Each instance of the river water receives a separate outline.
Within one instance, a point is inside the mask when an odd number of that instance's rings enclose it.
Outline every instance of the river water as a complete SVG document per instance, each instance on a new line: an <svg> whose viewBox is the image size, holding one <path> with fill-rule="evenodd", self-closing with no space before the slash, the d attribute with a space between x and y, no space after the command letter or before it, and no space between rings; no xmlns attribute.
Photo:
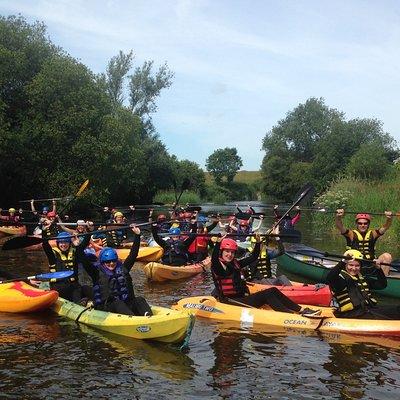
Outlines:
<svg viewBox="0 0 400 400"><path fill-rule="evenodd" d="M183 353L171 345L131 340L97 331L64 319L49 312L34 315L20 315L0 313L0 399L171 399L319 399L400 399L400 341L387 338L374 338L340 335L323 336L292 332L247 331L234 324L213 323L198 319L193 330L188 353ZM184 297L211 293L212 283L209 275L199 275L187 281L161 284L149 284L138 265L133 271L136 293L144 295L150 303L167 306ZM24 275L46 270L46 259L40 251L0 251L0 267ZM307 217L303 216L299 227L303 234L303 242L321 249L339 251L343 248L342 239L328 234L311 237Z"/></svg>

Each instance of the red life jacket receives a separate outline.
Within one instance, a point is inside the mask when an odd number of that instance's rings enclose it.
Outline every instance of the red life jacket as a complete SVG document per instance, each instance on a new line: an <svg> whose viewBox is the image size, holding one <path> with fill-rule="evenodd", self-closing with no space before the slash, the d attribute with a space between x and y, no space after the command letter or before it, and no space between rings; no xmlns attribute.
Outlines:
<svg viewBox="0 0 400 400"><path fill-rule="evenodd" d="M198 236L191 244L188 249L188 251L190 254L199 253L203 253L207 252L208 244L208 238L206 237Z"/></svg>
<svg viewBox="0 0 400 400"><path fill-rule="evenodd" d="M214 281L217 287L218 294L223 297L240 297L244 296L247 292L247 287L245 283L244 279L241 273L240 266L235 258L232 262L234 268L231 274L224 276L220 276L213 273ZM225 264L220 257L220 263L225 266Z"/></svg>

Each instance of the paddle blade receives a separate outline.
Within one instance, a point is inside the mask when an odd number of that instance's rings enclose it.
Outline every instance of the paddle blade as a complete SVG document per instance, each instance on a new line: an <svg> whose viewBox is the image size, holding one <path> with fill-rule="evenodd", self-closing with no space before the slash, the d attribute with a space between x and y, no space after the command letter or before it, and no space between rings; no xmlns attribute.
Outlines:
<svg viewBox="0 0 400 400"><path fill-rule="evenodd" d="M313 185L310 183L308 183L298 191L296 194L294 198L294 203L296 203L296 205L309 203L315 193L315 189Z"/></svg>
<svg viewBox="0 0 400 400"><path fill-rule="evenodd" d="M43 281L54 280L60 280L68 278L72 276L74 272L75 271L71 271L65 270L67 271L59 271L51 273L47 273L39 274L35 276L35 280Z"/></svg>
<svg viewBox="0 0 400 400"><path fill-rule="evenodd" d="M185 178L182 184L181 190L183 191L188 189L190 185L190 180L187 178Z"/></svg>
<svg viewBox="0 0 400 400"><path fill-rule="evenodd" d="M41 237L33 236L18 236L10 239L5 242L2 247L2 250L12 250L24 248L28 247L33 245L42 243L42 239Z"/></svg>
<svg viewBox="0 0 400 400"><path fill-rule="evenodd" d="M89 183L89 179L87 179L80 187L77 193L76 192L76 196L79 196L84 192L87 187Z"/></svg>

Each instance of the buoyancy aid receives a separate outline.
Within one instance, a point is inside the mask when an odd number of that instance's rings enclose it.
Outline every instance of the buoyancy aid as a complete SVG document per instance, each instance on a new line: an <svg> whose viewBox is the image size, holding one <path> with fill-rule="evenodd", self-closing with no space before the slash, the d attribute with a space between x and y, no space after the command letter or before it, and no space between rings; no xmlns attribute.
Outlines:
<svg viewBox="0 0 400 400"><path fill-rule="evenodd" d="M53 252L56 258L56 264L51 266L50 267L50 272L62 271L67 269L68 270L74 270L74 275L68 280L73 281L77 280L78 274L78 269L76 259L76 250L74 246L70 246L67 253L63 252L57 247L52 247Z"/></svg>
<svg viewBox="0 0 400 400"><path fill-rule="evenodd" d="M238 262L234 259L231 263L227 264L220 258L219 261L224 268L227 274L224 276L218 275L213 272L213 277L218 294L221 298L226 297L241 297L248 293L248 289L243 276Z"/></svg>
<svg viewBox="0 0 400 400"><path fill-rule="evenodd" d="M42 237L48 238L51 237L56 237L59 232L59 231L56 225L54 224L52 225L46 229L43 229L42 227Z"/></svg>
<svg viewBox="0 0 400 400"><path fill-rule="evenodd" d="M4 216L1 216L1 220L7 222L9 226L10 225L13 224L17 225L21 225L20 220L20 216L18 215L8 215Z"/></svg>
<svg viewBox="0 0 400 400"><path fill-rule="evenodd" d="M355 249L360 251L363 255L365 259L371 260L375 258L375 246L376 238L374 238L372 230L368 230L364 236L357 230L352 230L353 234L353 241L346 235L346 241L347 243L346 248L347 250L351 249Z"/></svg>
<svg viewBox="0 0 400 400"><path fill-rule="evenodd" d="M263 238L261 244L260 255L256 263L250 265L247 269L245 273L246 280L261 279L266 278L271 278L272 274L271 267L271 262L270 258L268 254L267 242L265 238ZM254 249L254 246L257 240L252 236L250 240L251 243L248 249L251 253Z"/></svg>
<svg viewBox="0 0 400 400"><path fill-rule="evenodd" d="M118 299L125 302L133 298L134 294L132 280L128 272L124 268L122 262L118 261L115 270L110 270L102 266L99 262L95 264L99 271L98 281L93 286L94 301L95 305L99 305Z"/></svg>
<svg viewBox="0 0 400 400"><path fill-rule="evenodd" d="M337 291L333 290L334 297L335 297L338 303L340 312L347 312L359 307L364 308L368 308L368 306L373 306L377 304L377 302L370 292L368 284L364 278L361 274L356 276L351 275L344 270L338 275L346 281L346 286L343 290Z"/></svg>
<svg viewBox="0 0 400 400"><path fill-rule="evenodd" d="M188 261L188 257L187 248L182 240L177 240L169 239L166 241L167 245L164 249L164 254L162 258L163 262L170 265L180 265L184 264Z"/></svg>
<svg viewBox="0 0 400 400"><path fill-rule="evenodd" d="M121 245L122 243L127 237L123 230L115 230L107 232L104 236L101 237L103 247L117 247Z"/></svg>
<svg viewBox="0 0 400 400"><path fill-rule="evenodd" d="M206 253L208 248L208 238L206 237L198 236L191 244L188 249L188 253L192 253L190 254L197 253Z"/></svg>

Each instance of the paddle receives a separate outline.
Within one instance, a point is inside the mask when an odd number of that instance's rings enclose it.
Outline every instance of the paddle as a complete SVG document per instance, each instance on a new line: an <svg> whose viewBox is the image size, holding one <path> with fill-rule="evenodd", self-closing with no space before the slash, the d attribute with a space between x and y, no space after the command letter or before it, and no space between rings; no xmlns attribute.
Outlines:
<svg viewBox="0 0 400 400"><path fill-rule="evenodd" d="M68 278L74 274L74 271L56 271L58 272L44 273L26 277L10 279L6 280L0 281L0 284L5 283L20 281L32 280L43 281L49 281L54 282L60 280L62 280Z"/></svg>
<svg viewBox="0 0 400 400"><path fill-rule="evenodd" d="M330 210L326 208L320 208L316 207L304 208L302 206L302 210L310 211L315 212L327 213L336 214L337 210ZM366 212L370 215L381 216L385 216L385 212ZM365 211L360 211L346 210L344 211L348 214L354 214L365 213ZM392 216L400 217L400 212L396 212L392 214L394 215Z"/></svg>
<svg viewBox="0 0 400 400"><path fill-rule="evenodd" d="M21 203L29 202L29 203L33 200L34 202L43 201L57 201L69 199L72 197L70 196L66 196L64 197L48 198L40 199L22 200L18 201Z"/></svg>
<svg viewBox="0 0 400 400"><path fill-rule="evenodd" d="M274 230L289 213L298 205L302 202L306 202L308 199L312 197L315 191L315 190L312 184L308 183L301 189L301 191L299 195L296 194L295 200L294 202L286 212L281 216L279 220L275 222L270 230Z"/></svg>
<svg viewBox="0 0 400 400"><path fill-rule="evenodd" d="M176 202L173 208L175 210L179 203L181 197L184 191L185 190L189 188L190 182L188 178L185 178L183 182L182 182L180 195L176 197Z"/></svg>
<svg viewBox="0 0 400 400"><path fill-rule="evenodd" d="M4 250L9 250L28 247L35 244L41 243L43 239L33 236L28 236L19 236L12 238L5 242L2 248ZM86 180L80 187L76 194L72 197L58 214L63 214L72 202L73 201L82 194L89 184L89 180ZM49 227L57 223L55 219L51 223Z"/></svg>
<svg viewBox="0 0 400 400"><path fill-rule="evenodd" d="M292 253L297 254L329 260L330 259L338 259L336 260L346 259L348 260L353 258L350 256L346 256L338 254L326 252L322 252L312 249L304 249L300 251L290 251L287 253ZM400 260L395 260L391 263L381 263L379 264L389 266L396 270L400 271ZM366 260L364 259L360 261L363 263L367 263L371 264L375 262L372 260Z"/></svg>
<svg viewBox="0 0 400 400"><path fill-rule="evenodd" d="M10 239L3 244L2 250L12 250L22 248L41 243L45 240L56 240L57 236L45 238L40 237L36 236L21 236ZM118 230L126 230L132 227L129 225L122 225L115 228L106 229L91 231L74 235L71 235L71 238L75 237L79 237L91 235L100 233L104 233L113 231ZM136 224L134 225L138 227L153 224L150 222L144 222L146 223ZM118 224L112 224L112 226L116 226Z"/></svg>

